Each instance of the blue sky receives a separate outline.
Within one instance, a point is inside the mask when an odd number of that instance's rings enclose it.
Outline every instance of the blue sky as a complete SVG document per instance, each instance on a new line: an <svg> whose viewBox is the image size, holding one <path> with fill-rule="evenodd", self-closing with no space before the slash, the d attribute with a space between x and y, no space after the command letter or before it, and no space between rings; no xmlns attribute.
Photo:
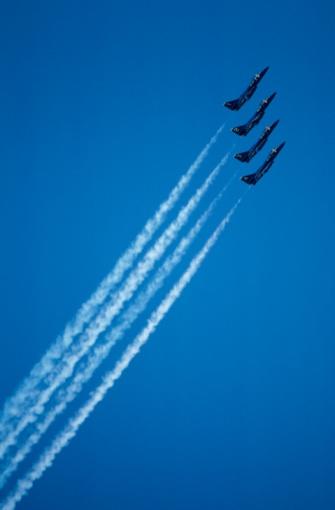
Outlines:
<svg viewBox="0 0 335 510"><path fill-rule="evenodd" d="M3 240L0 255L1 296L0 397L2 402L22 379L106 273L222 122L228 127L194 181L197 185L216 161L236 142L239 150L247 149L264 127L262 123L244 141L232 136L228 129L250 117L259 101L276 89L278 95L267 112L266 122L282 119L265 151L247 168L257 168L272 145L286 139L287 144L270 173L249 193L217 247L147 346L69 446L19 507L23 509L170 509L280 510L333 509L335 505L334 472L334 285L335 281L333 125L334 113L334 7L331 1L235 2L74 2L20 2L1 6L1 149L0 226ZM222 109L222 102L238 96L254 73L266 65L272 67L254 97L238 114ZM245 187L236 180L203 236L202 241ZM231 160L215 189L243 166Z"/></svg>

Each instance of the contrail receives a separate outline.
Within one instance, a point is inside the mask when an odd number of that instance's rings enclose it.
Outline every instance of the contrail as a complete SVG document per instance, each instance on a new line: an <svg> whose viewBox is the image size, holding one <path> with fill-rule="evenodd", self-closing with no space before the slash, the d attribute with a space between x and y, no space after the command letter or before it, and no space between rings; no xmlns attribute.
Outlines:
<svg viewBox="0 0 335 510"><path fill-rule="evenodd" d="M200 153L196 159L169 194L168 198L160 205L157 211L147 222L130 246L119 259L113 269L101 283L97 289L81 307L72 321L68 323L63 332L32 370L29 375L18 388L12 397L7 398L0 417L0 444L14 428L16 420L30 408L31 404L39 394L38 386L41 382L62 356L64 352L72 343L75 337L82 332L84 327L95 314L98 308L104 301L110 292L122 279L127 270L131 268L134 262L152 238L176 203L196 172L207 156L210 150L217 140L224 127L223 124Z"/></svg>
<svg viewBox="0 0 335 510"><path fill-rule="evenodd" d="M39 396L13 430L0 445L0 459L8 449L8 448L16 442L16 438L27 425L35 422L40 414L44 412L45 405L55 390L72 375L75 366L94 344L98 337L109 325L122 309L123 305L132 298L137 288L141 285L148 274L170 245L175 239L177 235L199 203L202 198L216 178L229 157L228 153L212 171L203 183L180 211L175 219L170 224L130 274L119 290L114 293L107 304L88 327L83 334L72 347L72 349L45 379L46 388L40 392Z"/></svg>
<svg viewBox="0 0 335 510"><path fill-rule="evenodd" d="M116 380L120 378L124 370L128 367L130 363L150 337L175 302L201 266L204 260L219 238L225 227L229 222L241 201L240 198L222 221L207 241L203 247L193 259L184 273L149 318L145 327L132 343L128 346L112 371L108 372L99 386L91 395L87 402L69 422L65 428L54 440L27 474L17 482L15 489L8 497L1 506L1 510L13 510L18 502L27 494L35 482L42 476L46 469L52 465L54 460L57 455L70 441L76 434L79 428L90 415L100 401L102 401L106 394L113 386Z"/></svg>
<svg viewBox="0 0 335 510"><path fill-rule="evenodd" d="M16 454L9 459L5 468L0 477L0 489L4 486L9 477L13 474L19 465L31 451L35 444L37 444L43 435L59 414L65 410L70 402L72 402L81 391L84 384L88 381L110 352L115 343L120 340L138 317L145 309L147 305L161 287L166 279L182 259L186 253L189 247L204 226L216 206L221 199L223 194L235 177L235 174L223 189L211 203L207 209L201 216L196 223L181 240L173 252L164 262L145 289L130 306L123 316L121 323L110 332L105 343L96 347L94 352L85 363L83 367L79 367L77 374L71 382L68 388L59 392L56 398L57 403L47 414L41 423L37 424L36 429L25 441Z"/></svg>

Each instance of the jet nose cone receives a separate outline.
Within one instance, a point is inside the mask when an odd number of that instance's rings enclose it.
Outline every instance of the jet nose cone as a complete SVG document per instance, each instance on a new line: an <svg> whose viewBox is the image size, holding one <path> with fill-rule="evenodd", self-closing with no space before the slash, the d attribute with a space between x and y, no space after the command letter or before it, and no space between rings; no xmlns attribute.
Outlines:
<svg viewBox="0 0 335 510"><path fill-rule="evenodd" d="M270 133L272 133L272 131L276 128L279 123L279 120L278 120L274 122L273 122L269 128Z"/></svg>
<svg viewBox="0 0 335 510"><path fill-rule="evenodd" d="M259 73L262 78L265 74L266 74L269 69L269 66L267 66Z"/></svg>

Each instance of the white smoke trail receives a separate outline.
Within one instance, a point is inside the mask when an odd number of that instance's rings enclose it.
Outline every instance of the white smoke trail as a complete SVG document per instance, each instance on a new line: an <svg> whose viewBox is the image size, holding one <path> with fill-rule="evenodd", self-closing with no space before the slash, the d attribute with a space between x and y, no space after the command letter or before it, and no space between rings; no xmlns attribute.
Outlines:
<svg viewBox="0 0 335 510"><path fill-rule="evenodd" d="M217 140L224 127L222 125L217 131L173 189L166 200L162 203L153 217L149 219L142 230L137 236L130 246L119 259L113 269L101 283L97 289L81 307L72 321L68 323L63 332L35 366L27 377L12 396L8 398L0 415L0 444L13 429L17 420L30 408L31 404L39 394L38 386L41 382L62 356L64 352L72 343L74 338L83 331L84 326L90 321L111 290L121 281L126 271L130 269L136 259L150 241L176 203L196 172L207 156L210 150Z"/></svg>
<svg viewBox="0 0 335 510"><path fill-rule="evenodd" d="M17 437L29 424L34 423L43 412L46 404L55 390L69 378L73 373L74 368L77 363L89 350L94 344L101 333L107 328L122 309L123 305L132 298L137 288L141 285L148 274L173 241L213 182L228 159L227 154L214 169L203 183L180 211L177 216L160 236L153 246L145 255L128 277L119 290L114 293L108 303L87 328L87 329L72 347L71 352L67 352L66 356L45 379L46 388L40 392L39 396L13 430L0 445L0 459L11 445L15 444Z"/></svg>
<svg viewBox="0 0 335 510"><path fill-rule="evenodd" d="M102 401L106 394L113 386L116 380L119 379L124 371L143 346L154 332L161 321L166 315L172 306L198 270L206 257L215 244L237 208L242 199L239 199L222 221L207 241L203 247L193 259L184 273L149 318L145 327L132 343L128 346L112 371L108 372L103 381L91 395L89 399L69 422L63 431L54 440L27 474L17 482L15 489L8 497L1 506L1 510L13 510L18 502L27 494L34 484L53 463L54 459L76 434L80 427L93 411L98 403Z"/></svg>
<svg viewBox="0 0 335 510"><path fill-rule="evenodd" d="M191 244L205 224L224 193L232 181L235 177L233 176L228 183L212 202L196 223L190 230L181 240L173 252L158 270L145 290L141 292L135 301L124 314L119 325L113 329L107 337L107 341L102 345L97 346L83 366L79 368L77 373L67 389L60 391L56 398L57 402L46 415L42 422L37 424L36 429L25 441L15 455L10 457L3 471L0 476L0 488L3 487L8 479L31 451L59 414L65 410L70 402L72 402L81 391L84 384L88 381L110 352L115 343L120 340L138 317L145 309L147 305L161 287L165 280L183 258Z"/></svg>

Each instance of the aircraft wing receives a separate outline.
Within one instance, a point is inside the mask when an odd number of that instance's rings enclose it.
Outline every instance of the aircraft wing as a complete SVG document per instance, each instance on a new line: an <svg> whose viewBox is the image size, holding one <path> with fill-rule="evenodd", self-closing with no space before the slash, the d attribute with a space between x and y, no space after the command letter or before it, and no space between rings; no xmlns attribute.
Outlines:
<svg viewBox="0 0 335 510"><path fill-rule="evenodd" d="M258 181L257 174L255 173L247 175L241 177L241 180L247 184L250 185L255 185Z"/></svg>
<svg viewBox="0 0 335 510"><path fill-rule="evenodd" d="M247 135L249 131L248 124L239 126L233 128L232 131L233 132L238 135L241 136L245 136Z"/></svg>
<svg viewBox="0 0 335 510"><path fill-rule="evenodd" d="M231 110L236 111L237 111L241 108L242 104L241 104L239 99L235 99L237 100L228 101L224 103L224 106Z"/></svg>
<svg viewBox="0 0 335 510"><path fill-rule="evenodd" d="M233 157L241 162L249 162L251 158L250 159L250 155L249 151L245 151L247 152L236 153Z"/></svg>

